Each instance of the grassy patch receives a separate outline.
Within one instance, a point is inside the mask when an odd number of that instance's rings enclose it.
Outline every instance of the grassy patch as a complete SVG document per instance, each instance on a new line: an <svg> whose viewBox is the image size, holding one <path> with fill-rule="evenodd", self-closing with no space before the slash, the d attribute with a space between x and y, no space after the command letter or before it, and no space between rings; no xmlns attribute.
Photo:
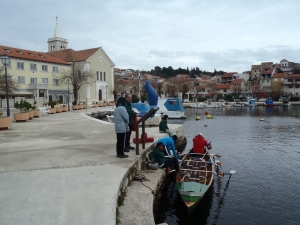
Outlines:
<svg viewBox="0 0 300 225"><path fill-rule="evenodd" d="M126 196L126 192L124 191L122 192L121 192L120 196L118 198L118 206L120 206L124 204L125 196Z"/></svg>
<svg viewBox="0 0 300 225"><path fill-rule="evenodd" d="M116 223L117 225L120 224L120 218L119 220L120 213L118 207L116 209Z"/></svg>

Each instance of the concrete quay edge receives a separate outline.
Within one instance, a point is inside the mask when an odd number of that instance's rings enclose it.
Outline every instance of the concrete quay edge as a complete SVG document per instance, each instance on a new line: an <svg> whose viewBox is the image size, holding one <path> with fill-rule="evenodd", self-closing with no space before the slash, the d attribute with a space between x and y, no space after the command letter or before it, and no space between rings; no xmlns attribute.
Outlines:
<svg viewBox="0 0 300 225"><path fill-rule="evenodd" d="M13 126L8 130L0 132L0 199L2 203L0 207L0 223L5 225L14 224L115 224L117 202L121 187L126 181L128 175L134 166L140 168L146 150L140 150L141 156L136 156L134 151L130 151L128 159L116 159L114 125L106 122L91 118L84 115L86 110L76 110L42 117L23 123L13 122ZM166 135L159 132L157 127L145 128L149 136L153 136L155 140ZM87 112L104 111L111 109L110 107L88 109ZM150 150L153 143L147 143L145 148ZM18 111L11 109L11 116ZM131 137L135 137L134 131Z"/></svg>

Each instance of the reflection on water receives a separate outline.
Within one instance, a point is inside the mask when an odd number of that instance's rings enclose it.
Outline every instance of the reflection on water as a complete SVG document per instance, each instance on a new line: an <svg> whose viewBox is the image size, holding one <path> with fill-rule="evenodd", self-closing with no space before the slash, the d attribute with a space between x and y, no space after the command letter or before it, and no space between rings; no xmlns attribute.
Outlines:
<svg viewBox="0 0 300 225"><path fill-rule="evenodd" d="M192 147L191 141L195 134L201 132L208 140L212 141L212 152L222 154L220 160L222 164L221 171L227 172L234 168L237 172L233 175L227 188L226 187L227 176L220 181L216 180L210 194L193 212L193 214L189 217L178 193L174 197L176 205L168 204L160 209L157 222L165 222L169 224L234 224L281 224L300 224L300 211L299 207L300 193L298 186L300 179L299 170L300 152L299 129L300 107L283 108L279 107L270 108L256 107L251 108L211 109L207 110L214 118L210 120L206 119L205 109L197 112L201 117L200 121L195 120L196 112L192 109L186 109L187 120L183 123L188 141L187 150ZM176 184L169 182L172 186L172 193L176 192ZM168 203L167 199L161 202ZM265 121L260 121L261 117Z"/></svg>

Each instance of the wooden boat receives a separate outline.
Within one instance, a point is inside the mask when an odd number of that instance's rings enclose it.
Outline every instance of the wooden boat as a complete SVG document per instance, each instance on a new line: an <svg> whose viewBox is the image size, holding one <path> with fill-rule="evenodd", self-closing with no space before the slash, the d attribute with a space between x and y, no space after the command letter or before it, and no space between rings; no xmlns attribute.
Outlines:
<svg viewBox="0 0 300 225"><path fill-rule="evenodd" d="M177 178L177 187L181 196L181 197L185 204L188 209L189 214L196 207L207 192L211 186L216 175L216 166L217 164L213 155L208 154L204 154L188 153L183 158L180 164L180 168L183 172L183 174L179 174Z"/></svg>

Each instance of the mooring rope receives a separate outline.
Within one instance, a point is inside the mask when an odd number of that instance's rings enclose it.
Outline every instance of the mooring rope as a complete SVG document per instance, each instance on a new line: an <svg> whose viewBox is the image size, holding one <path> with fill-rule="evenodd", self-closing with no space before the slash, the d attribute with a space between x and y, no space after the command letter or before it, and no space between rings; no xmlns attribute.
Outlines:
<svg viewBox="0 0 300 225"><path fill-rule="evenodd" d="M155 196L156 196L155 191L153 190L142 182L147 181L151 181L149 180L142 174L137 174L133 179L134 181L138 181L142 183L142 185L143 185L149 189L150 189L152 194Z"/></svg>

